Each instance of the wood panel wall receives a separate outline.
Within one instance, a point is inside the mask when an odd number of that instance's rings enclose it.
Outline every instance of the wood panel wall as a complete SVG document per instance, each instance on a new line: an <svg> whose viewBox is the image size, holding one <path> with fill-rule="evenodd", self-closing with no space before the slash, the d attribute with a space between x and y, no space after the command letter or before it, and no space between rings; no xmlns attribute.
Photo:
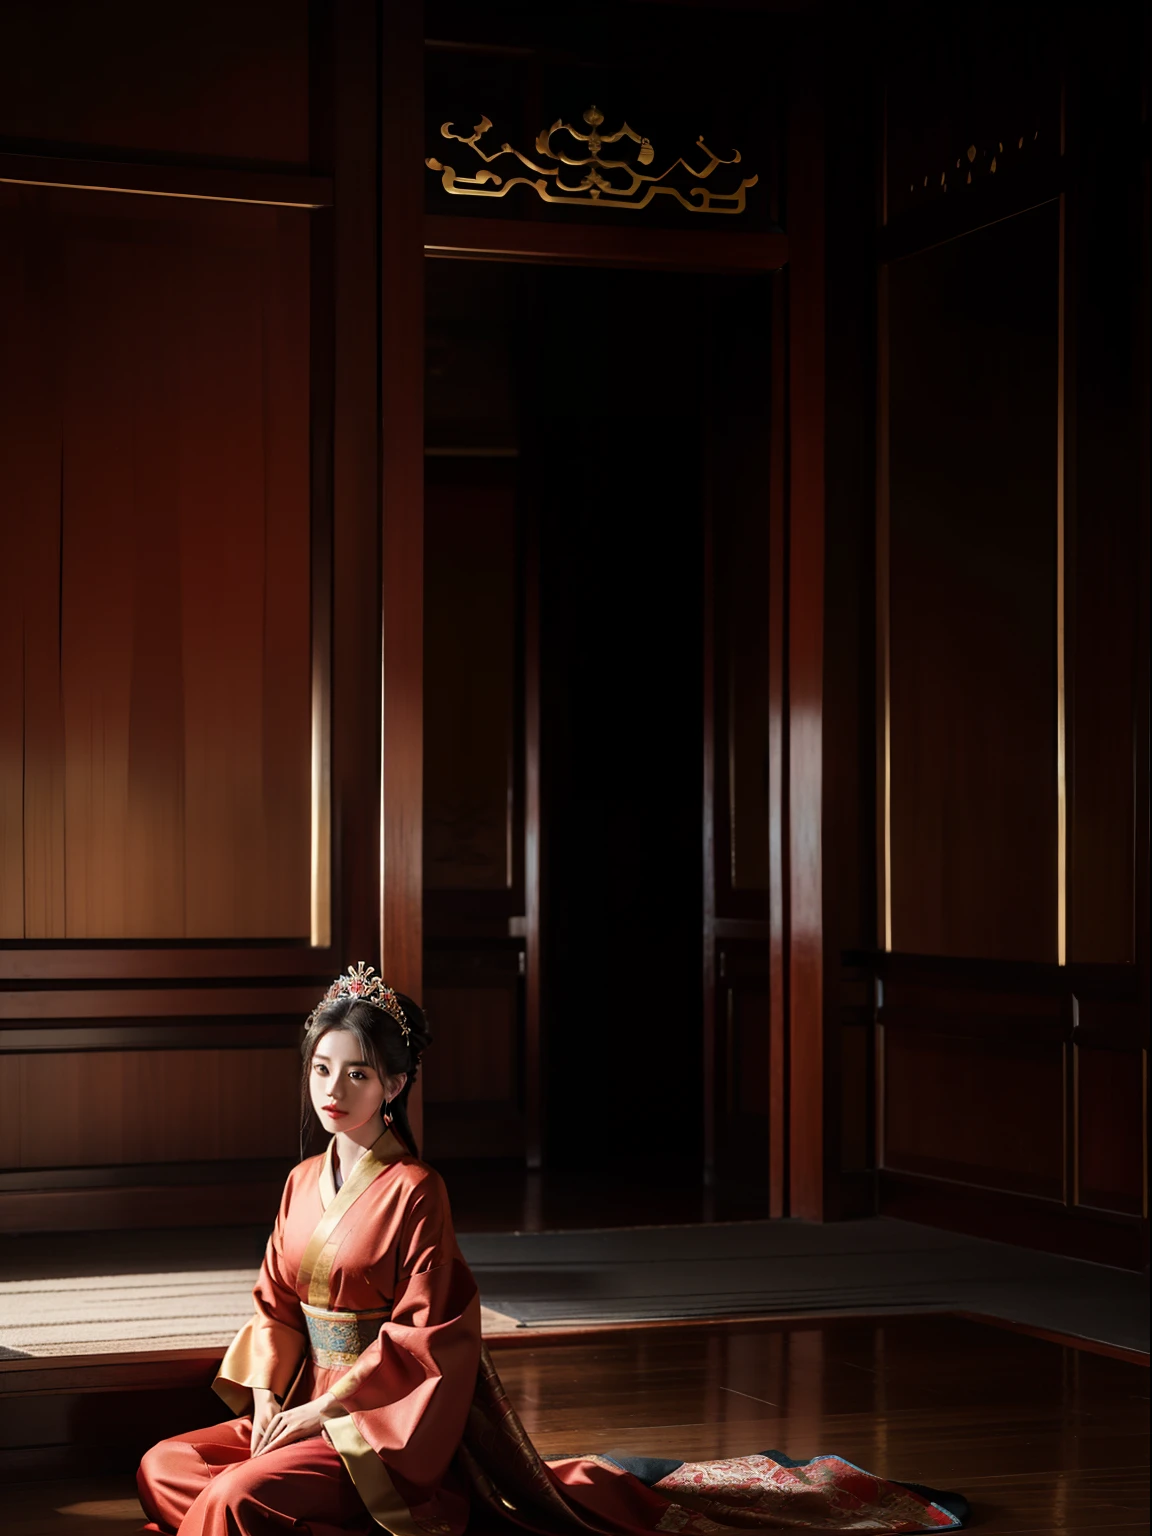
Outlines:
<svg viewBox="0 0 1152 1536"><path fill-rule="evenodd" d="M457 453L431 452L426 461L426 653L424 889L426 1006L435 1043L424 1073L428 1155L434 1159L525 1155L525 805L524 796L525 572L518 461L510 422L483 424L500 436L501 456L484 456L495 445L471 437L472 423L436 410L431 433L455 420ZM471 382L507 364L509 333L498 330L463 346L454 330L452 357L437 358L437 386L447 393L458 370ZM481 303L508 291L505 268L465 268L460 288ZM459 263L434 263L428 283L437 315L450 294Z"/></svg>
<svg viewBox="0 0 1152 1536"><path fill-rule="evenodd" d="M908 18L888 33L885 171L880 276L878 866L882 959L872 973L880 1030L876 1107L881 1210L1138 1267L1147 1244L1146 1091L1148 1007L1147 824L1147 161L1141 162L1140 30L1120 8L1106 7L1090 21L1009 27L1002 50L933 51L931 27Z"/></svg>
<svg viewBox="0 0 1152 1536"><path fill-rule="evenodd" d="M309 226L305 212L8 185L0 190L0 247L8 315L0 366L7 550L0 590L4 654L0 936L29 940L306 938L310 930Z"/></svg>
<svg viewBox="0 0 1152 1536"><path fill-rule="evenodd" d="M727 1186L770 1190L774 1209L785 1209L786 1082L783 997L781 831L784 791L782 712L785 586L784 282L778 275L729 285L714 296L707 418L708 439L705 541L705 964L706 1162L711 1176Z"/></svg>
<svg viewBox="0 0 1152 1536"><path fill-rule="evenodd" d="M120 0L93 16L88 6L6 6L0 40L0 280L6 297L0 334L2 574L0 715L0 1226L9 1230L267 1219L286 1169L296 1158L299 1026L322 987L349 957L379 962L380 634L375 147L377 17L371 5L170 6L164 13ZM63 1125L45 1118L48 1103L67 1106Z"/></svg>
<svg viewBox="0 0 1152 1536"><path fill-rule="evenodd" d="M0 800L0 1045L7 1096L53 1072L77 1103L73 1127L55 1152L41 1142L31 1094L6 1119L0 1226L86 1225L266 1215L294 1143L286 1101L300 1020L339 964L384 956L394 981L427 994L446 1052L427 1077L432 1101L477 1114L457 1150L491 1149L492 1105L530 1120L541 972L520 976L542 928L533 645L523 641L524 737L506 767L507 697L480 717L453 666L461 635L428 645L429 672L456 712L423 719L424 590L448 606L462 596L423 546L421 405L424 194L419 5L228 3L103 6L5 6L0 66L5 464ZM1121 5L1094 7L1091 22L977 8L958 37L920 7L895 3L823 40L801 22L785 28L792 92L760 136L765 160L758 228L744 239L669 228L658 240L505 216L504 250L554 259L744 273L791 261L754 313L768 387L750 436L731 397L714 445L739 517L712 517L706 596L703 1008L708 1034L705 1137L717 1163L768 1179L775 1210L817 1216L879 1208L1132 1263L1145 1221L1148 977L1148 203L1146 33ZM506 569L479 543L499 614L472 655L481 696L508 651ZM461 752L482 761L480 820L460 839ZM235 1085L247 1067L262 1084L242 1113ZM110 1111L124 1087L142 1100L137 1121ZM380 140L398 150L386 184L376 160ZM476 217L473 253L497 248ZM458 36L489 24L471 7ZM425 793L437 832L423 847ZM505 539L507 504L487 508Z"/></svg>
<svg viewBox="0 0 1152 1536"><path fill-rule="evenodd" d="M1057 722L1056 595L1059 207L1053 202L887 265L888 370L888 714L890 946L901 953L1057 960Z"/></svg>

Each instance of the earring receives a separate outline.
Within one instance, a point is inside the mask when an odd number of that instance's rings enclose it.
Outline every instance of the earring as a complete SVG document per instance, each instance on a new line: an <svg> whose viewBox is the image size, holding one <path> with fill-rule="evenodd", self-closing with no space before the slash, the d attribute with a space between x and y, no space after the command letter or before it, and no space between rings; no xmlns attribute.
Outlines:
<svg viewBox="0 0 1152 1536"><path fill-rule="evenodd" d="M392 1122L392 1116L390 1110L391 1100L386 1098L382 1108L382 1123L385 1128L391 1127Z"/></svg>

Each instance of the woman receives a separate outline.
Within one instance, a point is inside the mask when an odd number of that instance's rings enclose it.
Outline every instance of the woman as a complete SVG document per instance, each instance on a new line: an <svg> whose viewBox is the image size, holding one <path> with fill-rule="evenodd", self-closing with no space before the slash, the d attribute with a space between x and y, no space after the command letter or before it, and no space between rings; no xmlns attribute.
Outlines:
<svg viewBox="0 0 1152 1536"><path fill-rule="evenodd" d="M235 1338L222 1363L214 1388L239 1418L162 1442L145 1455L137 1481L151 1532L196 1536L338 1536L383 1528L396 1536L461 1536L474 1510L545 1536L591 1531L603 1536L644 1536L655 1531L704 1536L729 1529L777 1528L898 1533L960 1526L965 1512L963 1499L874 1477L833 1456L798 1464L777 1453L697 1464L642 1458L539 1458L507 1399L480 1339L480 1305L475 1283L457 1248L446 1193L437 1174L418 1160L405 1108L429 1034L422 1011L361 964L336 980L308 1021L303 1048L305 1129L313 1112L332 1137L324 1154L303 1162L290 1174L254 1294L256 1314Z"/></svg>

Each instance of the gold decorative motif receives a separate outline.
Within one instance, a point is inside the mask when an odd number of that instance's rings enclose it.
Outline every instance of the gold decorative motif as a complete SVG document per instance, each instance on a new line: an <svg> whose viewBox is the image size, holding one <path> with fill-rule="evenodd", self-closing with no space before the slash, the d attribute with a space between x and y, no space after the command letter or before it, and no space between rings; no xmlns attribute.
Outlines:
<svg viewBox="0 0 1152 1536"><path fill-rule="evenodd" d="M980 148L974 143L969 144L963 154L955 159L954 169L944 170L940 174L938 183L928 174L924 176L920 185L913 181L909 186L909 190L913 195L926 189L930 191L947 191L951 184L969 185L987 175L995 175L1005 160L1005 146L1003 141L998 141ZM1039 137L1039 130L1035 130L1030 137L1018 136L1015 147L1018 152L1035 144ZM954 172L962 172L963 180L959 176ZM1009 152L1013 148L1009 140Z"/></svg>
<svg viewBox="0 0 1152 1536"><path fill-rule="evenodd" d="M594 104L582 114L590 132L584 133L560 119L539 132L535 145L536 155L555 164L539 164L505 142L492 154L485 153L479 142L493 125L485 115L469 135L458 134L450 121L441 126L442 137L468 147L485 163L474 175L464 175L434 156L426 159L426 167L440 174L443 189L451 195L502 198L516 185L531 187L546 203L610 208L623 211L643 209L659 195L672 197L686 210L703 213L738 214L745 211L747 189L757 184L758 176L744 177L734 189L722 192L700 184L683 189L667 180L679 167L698 183L706 182L719 167L739 165L742 158L738 150L727 160L711 151L700 136L696 146L709 158L701 169L680 158L660 173L646 174L637 168L650 166L655 158L654 146L625 123L614 133L601 133L604 116ZM505 155L512 156L533 174L504 177L486 167ZM624 151L629 141L639 148L627 158L607 159L602 153L606 146L619 144ZM563 134L567 136L554 147L553 138Z"/></svg>
<svg viewBox="0 0 1152 1536"><path fill-rule="evenodd" d="M300 1303L308 1331L313 1362L321 1369L335 1369L352 1365L379 1334L383 1325L391 1316L391 1307L357 1312L323 1309Z"/></svg>

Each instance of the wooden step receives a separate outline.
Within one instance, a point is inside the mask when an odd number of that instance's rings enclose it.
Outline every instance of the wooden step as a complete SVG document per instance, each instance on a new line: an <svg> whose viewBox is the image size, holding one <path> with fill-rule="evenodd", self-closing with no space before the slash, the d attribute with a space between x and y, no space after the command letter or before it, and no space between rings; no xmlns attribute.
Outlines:
<svg viewBox="0 0 1152 1536"><path fill-rule="evenodd" d="M143 1453L158 1440L229 1416L228 1410L210 1389L224 1352L218 1347L127 1354L60 1356L43 1359L0 1359L0 1483L24 1482L34 1477L133 1470Z"/></svg>

